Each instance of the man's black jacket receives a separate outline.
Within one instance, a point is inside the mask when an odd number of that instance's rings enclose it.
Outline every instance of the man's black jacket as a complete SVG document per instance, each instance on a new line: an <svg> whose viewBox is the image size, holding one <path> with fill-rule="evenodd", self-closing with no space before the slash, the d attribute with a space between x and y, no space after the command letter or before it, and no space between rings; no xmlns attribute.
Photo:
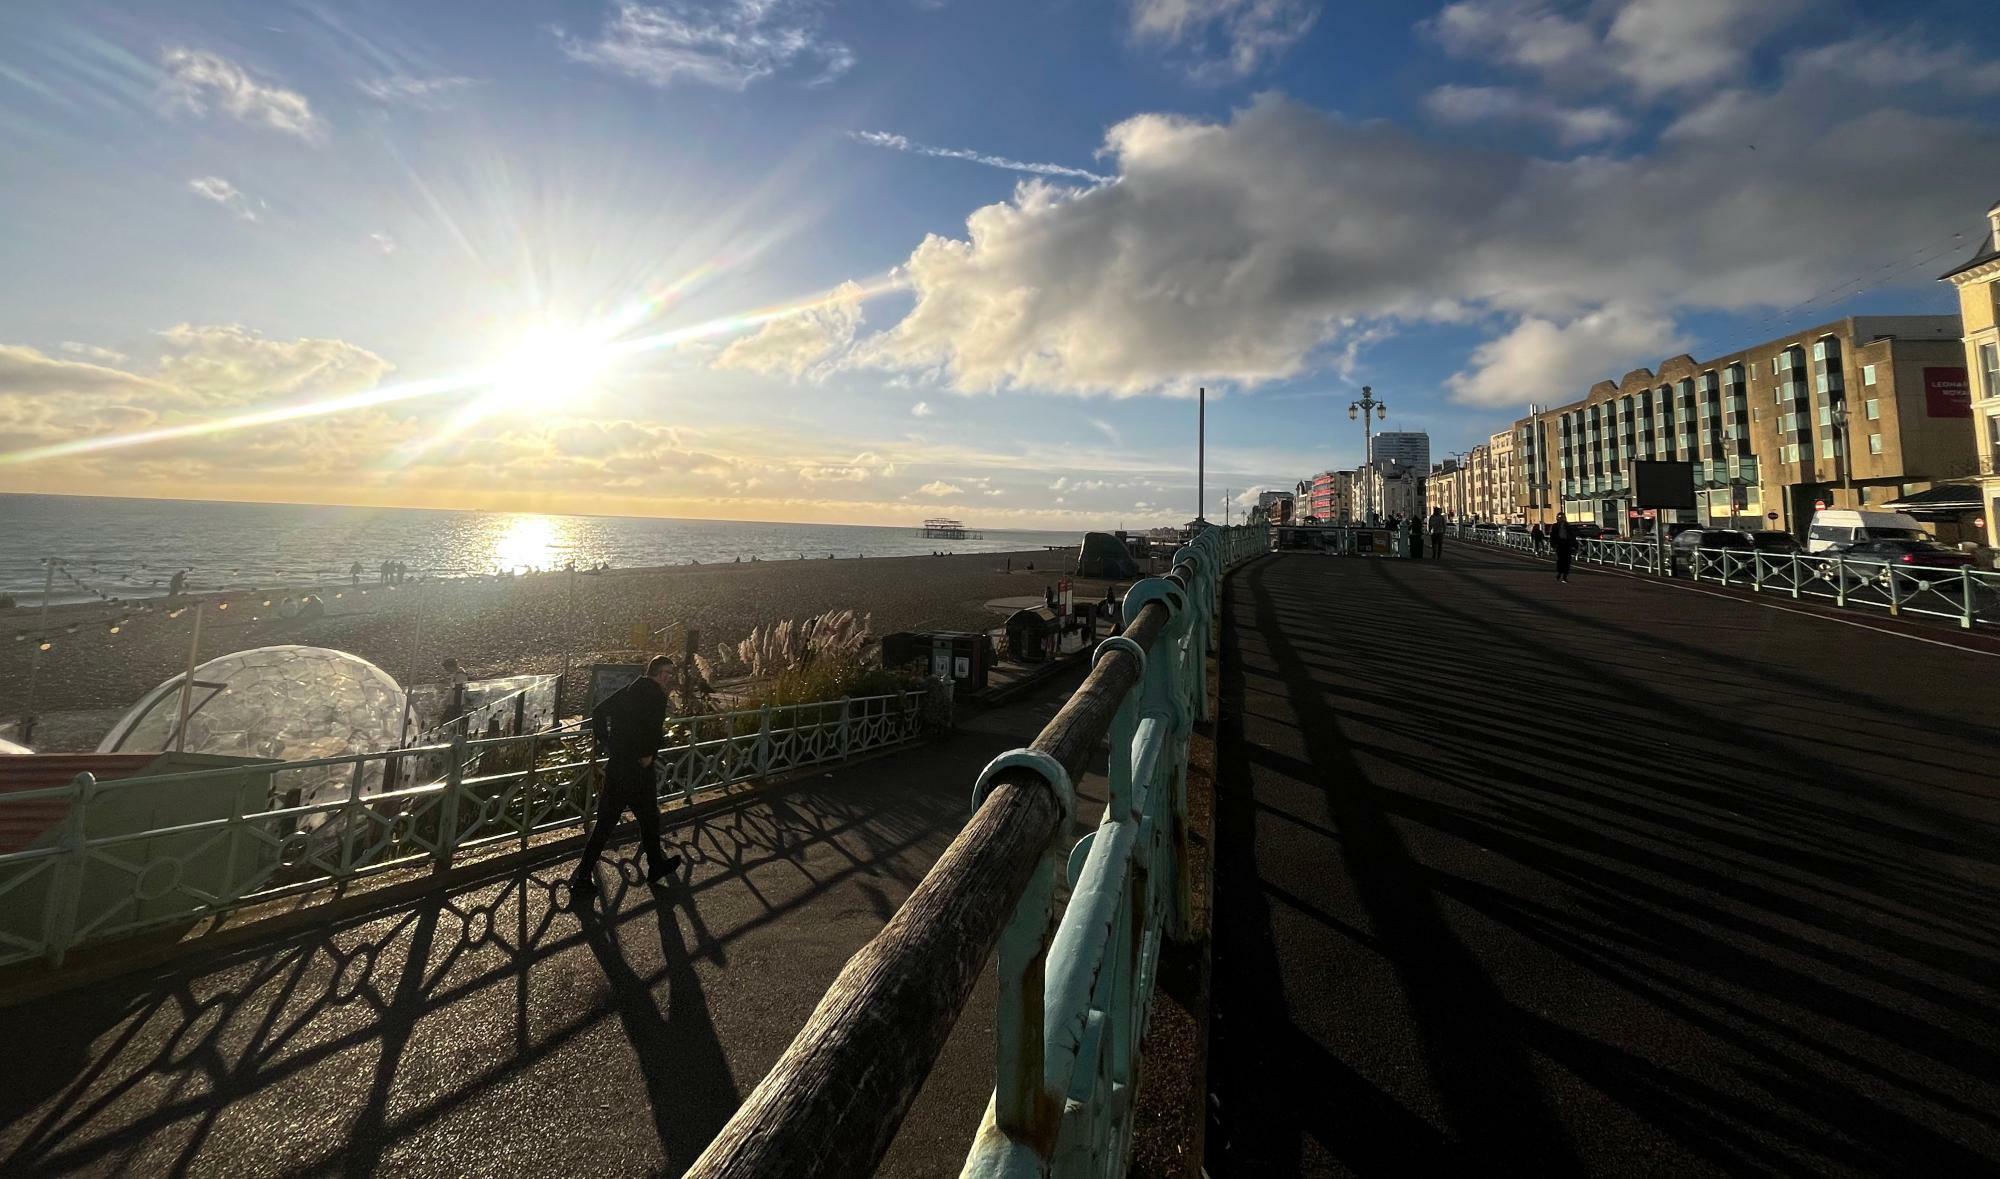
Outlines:
<svg viewBox="0 0 2000 1179"><path fill-rule="evenodd" d="M667 693L654 679L641 676L600 702L591 715L591 727L599 745L613 761L635 761L655 754L662 740L664 723L669 705Z"/></svg>

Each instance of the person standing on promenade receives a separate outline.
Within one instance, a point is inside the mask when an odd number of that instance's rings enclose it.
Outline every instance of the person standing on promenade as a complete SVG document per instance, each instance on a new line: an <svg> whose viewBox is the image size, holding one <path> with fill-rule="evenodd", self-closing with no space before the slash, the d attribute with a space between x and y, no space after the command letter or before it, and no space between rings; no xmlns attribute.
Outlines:
<svg viewBox="0 0 2000 1179"><path fill-rule="evenodd" d="M169 581L168 594L169 599L177 599L183 596L185 592L187 570L183 569L172 574Z"/></svg>
<svg viewBox="0 0 2000 1179"><path fill-rule="evenodd" d="M591 712L590 729L605 758L602 786L594 823L579 863L570 881L573 898L588 895L596 890L595 869L614 826L628 808L638 821L648 865L648 882L661 882L681 865L681 857L667 854L661 843L658 802L654 787L653 759L661 740L669 702L668 692L677 674L672 658L663 655L652 658L645 673L605 699Z"/></svg>
<svg viewBox="0 0 2000 1179"><path fill-rule="evenodd" d="M351 584L358 585L362 570L362 564L357 560L352 563L350 567L350 572Z"/></svg>
<svg viewBox="0 0 2000 1179"><path fill-rule="evenodd" d="M1554 551L1556 575L1559 582L1567 584L1578 538L1574 528L1567 522L1565 514L1559 513L1554 524L1549 531L1548 538Z"/></svg>
<svg viewBox="0 0 2000 1179"><path fill-rule="evenodd" d="M1436 559L1441 558L1447 522L1441 507L1434 507L1428 521L1428 529L1431 547L1431 558Z"/></svg>
<svg viewBox="0 0 2000 1179"><path fill-rule="evenodd" d="M1530 528L1530 537L1535 555L1540 556L1544 549L1544 531L1538 521Z"/></svg>

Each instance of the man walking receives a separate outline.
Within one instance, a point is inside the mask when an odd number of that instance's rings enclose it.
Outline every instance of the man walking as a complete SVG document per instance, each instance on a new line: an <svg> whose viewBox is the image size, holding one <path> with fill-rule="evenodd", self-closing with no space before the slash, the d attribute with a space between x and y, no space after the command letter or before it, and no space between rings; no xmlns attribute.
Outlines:
<svg viewBox="0 0 2000 1179"><path fill-rule="evenodd" d="M1431 558L1436 559L1441 558L1447 522L1441 507L1434 507L1428 521L1428 529L1431 545Z"/></svg>
<svg viewBox="0 0 2000 1179"><path fill-rule="evenodd" d="M1544 532L1540 523L1536 521L1530 529L1530 537L1534 554L1539 557L1544 552Z"/></svg>
<svg viewBox="0 0 2000 1179"><path fill-rule="evenodd" d="M570 881L573 897L583 897L596 890L594 870L613 829L628 808L639 822L642 846L648 862L648 882L659 883L680 866L681 857L667 855L661 843L658 802L654 787L653 758L659 745L668 708L668 690L677 675L671 657L655 656L647 665L645 674L606 698L592 712L590 723L594 738L605 755L603 782L594 823L578 866Z"/></svg>
<svg viewBox="0 0 2000 1179"><path fill-rule="evenodd" d="M1559 582L1567 584L1578 538L1574 528L1567 522L1565 514L1559 513L1547 536L1554 551L1556 575Z"/></svg>

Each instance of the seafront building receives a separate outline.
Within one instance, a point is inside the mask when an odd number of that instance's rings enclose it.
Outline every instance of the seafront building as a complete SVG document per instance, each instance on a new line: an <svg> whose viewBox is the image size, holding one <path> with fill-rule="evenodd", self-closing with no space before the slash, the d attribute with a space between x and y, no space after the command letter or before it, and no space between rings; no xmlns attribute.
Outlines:
<svg viewBox="0 0 2000 1179"><path fill-rule="evenodd" d="M1379 460L1356 474L1365 485L1358 502L1353 505L1354 518L1358 520L1371 515L1376 522L1397 516L1408 520L1426 513L1426 474L1422 468L1390 461Z"/></svg>
<svg viewBox="0 0 2000 1179"><path fill-rule="evenodd" d="M1294 517L1294 492L1277 490L1265 490L1259 492L1255 507L1256 516L1253 518L1273 522L1287 522Z"/></svg>
<svg viewBox="0 0 2000 1179"><path fill-rule="evenodd" d="M1433 507L1441 508L1451 519L1503 523L1521 520L1516 465L1516 441L1514 431L1505 429L1467 452L1461 459L1444 461L1433 467L1426 481L1426 513Z"/></svg>
<svg viewBox="0 0 2000 1179"><path fill-rule="evenodd" d="M1940 278L1956 286L1961 311L1963 356L1968 372L1980 505L1985 527L1984 543L2000 548L2000 202L1987 210L1990 232L1970 259Z"/></svg>
<svg viewBox="0 0 2000 1179"><path fill-rule="evenodd" d="M1431 466L1431 445L1428 433L1388 431L1373 434L1372 460L1392 463L1401 468L1427 471Z"/></svg>
<svg viewBox="0 0 2000 1179"><path fill-rule="evenodd" d="M1701 362L1685 354L1595 385L1575 403L1537 408L1515 423L1509 493L1528 522L1550 523L1559 509L1576 522L1593 522L1628 533L1638 506L1632 499L1631 463L1652 458L1696 463L1697 521L1802 532L1817 507L1876 508L1944 479L1967 477L1976 467L1959 316L1851 316Z"/></svg>

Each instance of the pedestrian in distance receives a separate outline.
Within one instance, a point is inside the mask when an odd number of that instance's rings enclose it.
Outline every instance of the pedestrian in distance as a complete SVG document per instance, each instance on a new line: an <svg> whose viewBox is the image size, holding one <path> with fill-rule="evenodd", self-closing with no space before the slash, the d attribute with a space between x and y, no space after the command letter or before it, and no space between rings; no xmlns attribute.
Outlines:
<svg viewBox="0 0 2000 1179"><path fill-rule="evenodd" d="M1545 537L1544 532L1538 521L1530 529L1530 537L1534 553L1538 556L1542 554L1544 550Z"/></svg>
<svg viewBox="0 0 2000 1179"><path fill-rule="evenodd" d="M169 580L168 596L175 599L180 598L185 592L187 570L183 569L172 574Z"/></svg>
<svg viewBox="0 0 2000 1179"><path fill-rule="evenodd" d="M613 828L628 809L639 823L642 847L648 863L647 882L656 884L668 878L682 864L680 856L667 854L662 845L653 760L662 738L669 702L668 692L676 679L676 668L670 656L654 656L643 674L602 701L591 713L590 730L604 758L603 779L594 823L578 865L570 881L573 899L584 897L596 890L595 869Z"/></svg>
<svg viewBox="0 0 2000 1179"><path fill-rule="evenodd" d="M1435 507L1428 520L1428 529L1431 546L1431 558L1436 559L1441 558L1447 523L1446 519L1441 507Z"/></svg>
<svg viewBox="0 0 2000 1179"><path fill-rule="evenodd" d="M362 571L362 564L357 560L350 565L350 574L351 584L358 585Z"/></svg>
<svg viewBox="0 0 2000 1179"><path fill-rule="evenodd" d="M1566 515L1560 512L1548 534L1548 539L1554 551L1556 576L1560 583L1568 582L1578 538L1575 528L1566 520Z"/></svg>

